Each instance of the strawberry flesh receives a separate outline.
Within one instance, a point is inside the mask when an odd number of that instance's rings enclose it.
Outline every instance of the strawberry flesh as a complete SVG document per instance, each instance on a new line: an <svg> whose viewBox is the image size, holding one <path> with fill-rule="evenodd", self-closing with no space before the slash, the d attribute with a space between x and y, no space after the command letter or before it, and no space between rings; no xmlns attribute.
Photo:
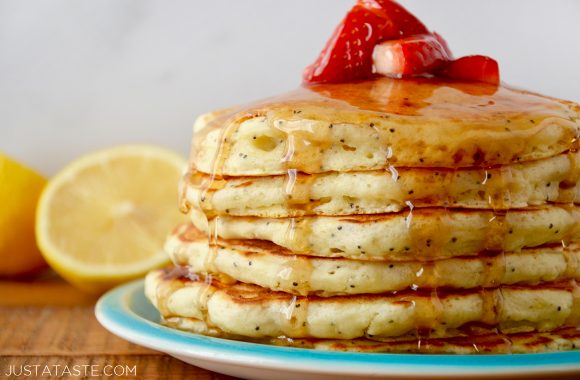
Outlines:
<svg viewBox="0 0 580 380"><path fill-rule="evenodd" d="M385 41L375 46L373 54L373 67L375 72L383 75L397 77L420 75L434 72L451 60L451 55L446 43L441 37L430 34L423 34L396 40Z"/></svg>
<svg viewBox="0 0 580 380"><path fill-rule="evenodd" d="M379 41L403 38L408 36L429 33L425 25L416 17L395 1L391 0L359 0L358 4L373 12L382 18L385 24L379 31Z"/></svg>
<svg viewBox="0 0 580 380"><path fill-rule="evenodd" d="M436 32L432 32L432 36L440 43L444 50L448 58L451 60L454 58L452 53L447 42L441 35Z"/></svg>
<svg viewBox="0 0 580 380"><path fill-rule="evenodd" d="M424 24L394 0L359 0L337 27L316 61L304 70L303 79L305 84L349 82L369 78L376 72L380 74L398 77L429 74L466 81L478 81L498 85L500 81L498 63L490 57L477 55L464 57L454 60L447 43L439 34L429 32Z"/></svg>
<svg viewBox="0 0 580 380"><path fill-rule="evenodd" d="M372 68L372 54L375 47L378 43L385 40L402 38L416 34L424 34L428 32L427 28L415 17L399 4L390 0L359 0L338 26L315 62L305 69L303 77L305 83L328 83L345 82L367 78L373 75Z"/></svg>
<svg viewBox="0 0 580 380"><path fill-rule="evenodd" d="M477 81L496 85L500 84L499 64L495 60L489 57L480 55L473 55L471 56L466 56L450 62L439 72L440 75L453 79L471 81Z"/></svg>

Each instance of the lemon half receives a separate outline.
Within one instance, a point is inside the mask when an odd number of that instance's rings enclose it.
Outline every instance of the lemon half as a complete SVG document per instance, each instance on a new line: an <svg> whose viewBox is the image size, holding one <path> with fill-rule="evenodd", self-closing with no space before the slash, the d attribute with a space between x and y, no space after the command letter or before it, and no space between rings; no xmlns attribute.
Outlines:
<svg viewBox="0 0 580 380"><path fill-rule="evenodd" d="M170 151L158 147L143 145L128 145L102 150L77 159L50 180L40 198L37 210L36 233L38 244L46 260L61 276L80 288L95 293L100 293L118 284L140 276L152 269L166 264L168 259L162 248L167 233L177 224L184 221L184 216L179 213L177 205L177 185L186 165L184 158Z"/></svg>

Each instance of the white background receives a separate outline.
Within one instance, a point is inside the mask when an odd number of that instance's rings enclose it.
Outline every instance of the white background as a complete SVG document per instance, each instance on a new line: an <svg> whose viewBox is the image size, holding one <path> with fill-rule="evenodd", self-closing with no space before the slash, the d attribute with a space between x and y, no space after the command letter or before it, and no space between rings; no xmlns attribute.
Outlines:
<svg viewBox="0 0 580 380"><path fill-rule="evenodd" d="M218 1L196 0L0 0L0 150L50 175L80 154L97 148L130 142L156 143L187 154L194 116L202 112L275 94L299 85L302 68L312 61L354 0L226 0ZM508 83L580 102L580 0L401 0L404 4L430 27L446 37L456 56L475 53L491 55L499 61L503 79Z"/></svg>

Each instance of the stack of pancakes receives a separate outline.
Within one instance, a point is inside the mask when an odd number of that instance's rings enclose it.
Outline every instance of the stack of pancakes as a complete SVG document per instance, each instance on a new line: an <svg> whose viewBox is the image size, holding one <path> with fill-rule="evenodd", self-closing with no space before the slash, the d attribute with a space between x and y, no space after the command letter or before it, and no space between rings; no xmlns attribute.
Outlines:
<svg viewBox="0 0 580 380"><path fill-rule="evenodd" d="M580 291L575 281L580 278L580 204L580 155L578 151L580 105L514 89L475 83L444 82L436 79L405 80L381 78L355 83L310 86L252 105L202 116L195 126L190 170L181 183L182 210L190 213L191 223L176 227L165 246L176 268L151 272L146 279L146 292L168 326L214 336L313 348L383 352L522 352L572 349L580 345Z"/></svg>

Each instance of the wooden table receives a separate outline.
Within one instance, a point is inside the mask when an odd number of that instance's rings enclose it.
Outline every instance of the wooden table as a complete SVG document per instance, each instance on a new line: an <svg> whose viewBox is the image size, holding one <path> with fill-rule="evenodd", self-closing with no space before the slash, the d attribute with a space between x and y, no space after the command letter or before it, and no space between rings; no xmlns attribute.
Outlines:
<svg viewBox="0 0 580 380"><path fill-rule="evenodd" d="M83 374L89 374L91 379L105 378L112 379L108 374L114 370L125 375L119 378L137 379L233 379L226 376L210 372L184 363L162 353L143 348L118 338L107 331L95 320L93 308L96 298L82 293L49 272L38 279L26 282L0 281L0 378L5 378L7 374L26 365L29 371L38 371L39 377L47 365L52 375L59 371L58 376L63 375L66 365L74 376L74 365ZM53 365L60 365L57 370ZM56 376L42 376L48 378Z"/></svg>

